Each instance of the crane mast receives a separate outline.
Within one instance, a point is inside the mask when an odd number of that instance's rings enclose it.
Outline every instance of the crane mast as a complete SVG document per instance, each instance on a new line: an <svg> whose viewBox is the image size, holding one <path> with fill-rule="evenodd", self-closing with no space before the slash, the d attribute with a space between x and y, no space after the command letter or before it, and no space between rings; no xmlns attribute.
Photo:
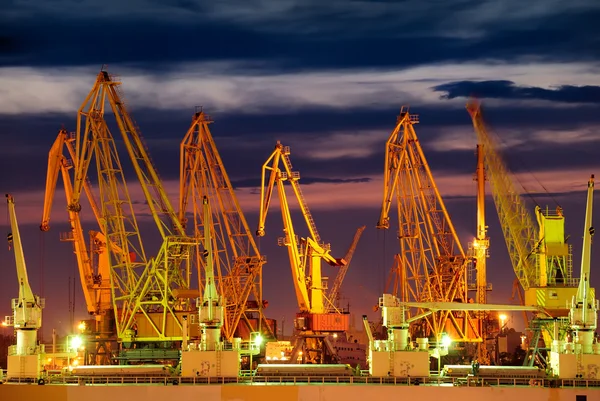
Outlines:
<svg viewBox="0 0 600 401"><path fill-rule="evenodd" d="M178 218L185 226L188 222L188 214L192 215L194 234L201 243L207 239L202 239L201 232L209 230L213 233L214 263L217 274L217 282L225 304L226 311L222 329L224 337L230 342L234 336L248 338L250 332L262 332L268 337L274 337L273 327L268 323L263 313L262 286L262 267L266 261L266 257L261 255L247 223L208 126L213 120L202 111L198 111L194 116L190 127L181 143L180 180L180 201ZM205 196L209 201L212 212L211 219L207 220L203 211L203 200ZM199 266L203 266L205 262L204 258L196 257Z"/></svg>
<svg viewBox="0 0 600 401"><path fill-rule="evenodd" d="M476 303L483 305L487 304L487 293L488 289L487 276L487 268L486 264L488 255L489 243L489 239L487 236L487 228L485 216L485 171L483 145L477 145L477 167L476 171L477 193L477 227L476 236L471 245L472 253L474 257L473 261L476 274ZM490 356L487 349L488 325L488 314L484 311L477 312L480 332L483 340L479 345L478 350L478 357L481 362L485 364L490 363Z"/></svg>
<svg viewBox="0 0 600 401"><path fill-rule="evenodd" d="M116 322L117 337L126 345L131 344L132 340L146 342L182 340L181 316L190 306L188 300L176 298L174 289L188 289L190 282L190 248L196 244L194 239L186 236L183 227L169 201L137 127L127 112L120 89L120 83L105 71L100 71L92 89L79 109L75 145L73 192L67 208L78 214L81 209L80 198L88 175L88 171L94 160L99 186L101 231L106 237L106 247L108 251L113 308L117 311ZM115 141L105 118L106 102L110 106L143 195L144 202L163 242L161 248L155 256L149 258L143 245L136 213L127 185Z"/></svg>
<svg viewBox="0 0 600 401"><path fill-rule="evenodd" d="M290 149L277 142L275 149L263 166L261 184L261 202L257 235L264 236L266 219L273 192L277 188L282 216L285 237L278 240L279 244L287 247L299 311L294 323L300 333L289 361L296 361L301 354L302 360L317 363L336 360L337 355L328 338L330 333L347 331L349 324L348 315L336 307L333 302L325 296L325 285L321 269L321 260L333 266L343 266L348 263L342 259L337 259L330 255L330 245L323 243L299 185L300 174L293 170L289 157ZM299 239L295 232L284 184L286 181L290 183L304 217L310 236Z"/></svg>
<svg viewBox="0 0 600 401"><path fill-rule="evenodd" d="M39 380L43 361L44 348L37 345L37 333L42 324L42 310L45 305L44 300L34 295L29 283L27 271L16 213L14 199L10 194L6 194L11 231L8 235L9 246L14 249L17 277L19 289L17 298L12 299L13 316L5 318L8 324L15 327L17 340L16 345L9 348L8 359L8 369L7 373L8 379L31 377Z"/></svg>
<svg viewBox="0 0 600 401"><path fill-rule="evenodd" d="M396 259L397 263L392 273L400 274L400 278L388 281L399 287L400 294L392 294L404 302L468 302L467 293L467 259L445 206L437 188L413 126L419 122L417 114L410 114L408 107L403 106L397 119L397 123L386 144L386 160L384 174L384 191L380 217L377 225L378 229L388 229L390 225L389 213L395 196L397 203L399 229L398 234L400 253ZM411 328L414 337L423 337L432 336L439 339L443 333L447 333L456 341L481 341L476 320L470 313L454 314L447 311L438 311L414 322ZM424 313L420 309L417 314Z"/></svg>

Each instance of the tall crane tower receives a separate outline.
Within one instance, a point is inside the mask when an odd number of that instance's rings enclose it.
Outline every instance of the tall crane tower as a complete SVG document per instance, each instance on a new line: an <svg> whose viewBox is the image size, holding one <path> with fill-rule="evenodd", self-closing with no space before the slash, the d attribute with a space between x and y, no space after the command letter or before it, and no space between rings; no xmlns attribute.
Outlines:
<svg viewBox="0 0 600 401"><path fill-rule="evenodd" d="M482 113L480 103L473 98L467 105L478 140L483 150L484 162L491 186L491 190L513 268L517 278L524 291L525 305L532 306L540 306L550 313L552 318L562 320L566 325L570 300L577 294L578 280L572 275L572 248L566 242L564 226L565 222L562 208L557 207L556 212L536 206L535 215L538 225L537 234L533 224L533 219L517 189L500 152L498 144L488 131ZM553 319L538 318L534 322L534 336L531 342L537 350L539 334L543 335L547 346L553 341L554 328L545 326L554 325ZM535 359L529 358L530 363Z"/></svg>
<svg viewBox="0 0 600 401"><path fill-rule="evenodd" d="M46 302L38 296L34 295L29 284L27 271L15 209L14 199L10 194L6 194L11 231L8 235L9 246L14 250L18 283L19 287L18 298L12 299L13 316L9 316L5 318L7 325L15 327L16 335L16 346L9 347L7 366L7 380L15 379L22 380L31 379L38 380L38 383L43 384L43 379L41 375L45 357L43 345L37 345L37 333L42 324L42 311Z"/></svg>
<svg viewBox="0 0 600 401"><path fill-rule="evenodd" d="M334 301L326 297L326 282L322 274L321 264L322 260L332 266L343 267L347 261L332 257L330 246L322 241L299 184L300 174L293 170L289 156L291 149L277 142L274 151L264 164L262 169L260 214L257 235L264 236L266 219L273 193L277 186L285 236L279 239L278 244L287 247L299 311L296 316L295 325L299 335L291 355L290 361L296 362L301 354L303 362L323 363L336 361L336 352L328 338L330 334L347 331L349 326L349 315L335 305ZM309 233L306 238L298 238L295 231L284 185L286 181L290 183L297 199Z"/></svg>
<svg viewBox="0 0 600 401"><path fill-rule="evenodd" d="M402 302L468 302L467 293L467 267L468 259L463 250L447 210L436 185L413 126L419 122L417 114L410 114L408 107L403 106L397 119L397 123L386 144L386 160L384 174L384 191L381 212L377 228L387 230L390 226L389 214L394 197L397 202L400 252L396 259L398 264L394 270L401 276L395 280L400 292L394 295ZM473 315L467 312L436 311L413 323L411 327L412 337L434 337L438 342L443 333L447 333L454 341L465 342L480 342L481 338L478 329L478 323ZM418 309L416 315L425 314L424 310Z"/></svg>
<svg viewBox="0 0 600 401"><path fill-rule="evenodd" d="M80 200L86 181L92 172L93 164L97 177L100 212L101 232L105 236L110 273L111 299L115 310L116 335L125 349L134 342L147 343L168 343L182 340L182 318L192 309L188 298L177 298L175 289L189 289L191 275L190 254L197 241L185 234L184 229L168 198L139 131L126 109L119 81L102 69L98 75L94 86L79 109L73 159L74 175L72 196L68 203L68 210L78 214L81 210ZM114 137L111 132L105 114L107 103L112 112L123 143L141 190L142 202L132 201ZM140 226L136 214L142 211L136 203L142 203L155 226L163 244L155 255L148 255L142 242Z"/></svg>
<svg viewBox="0 0 600 401"><path fill-rule="evenodd" d="M96 364L105 365L111 363L111 358L114 348L111 343L116 335L114 328L114 310L111 298L110 271L105 237L100 231L89 231L89 238L90 244L89 251L79 214L72 209L68 209L69 223L71 231L61 236L61 241L72 242L74 251L77 261L81 285L88 313L94 318L95 326L87 329L92 333L95 346L91 352L88 364ZM75 154L74 142L76 137L61 128L49 153L45 198L42 220L40 228L44 232L49 231L52 206L59 173L62 177L67 205L73 197L73 180L71 176ZM102 224L102 217L91 187L90 181L86 180L83 185L91 209L99 225ZM116 252L123 252L113 243Z"/></svg>
<svg viewBox="0 0 600 401"><path fill-rule="evenodd" d="M194 115L190 127L181 143L179 218L183 225L188 224L188 214L191 214L194 234L205 249L204 238L199 234L209 229L213 233L212 237L214 253L214 263L217 274L217 282L225 303L225 317L222 327L223 335L229 342L235 337L248 338L250 332L262 332L265 337L275 338L274 328L266 319L263 312L264 304L262 297L262 268L267 258L261 255L247 223L209 128L212 119L201 110ZM202 201L206 197L212 206L211 227L204 217ZM195 259L201 267L205 264L205 260L197 250Z"/></svg>

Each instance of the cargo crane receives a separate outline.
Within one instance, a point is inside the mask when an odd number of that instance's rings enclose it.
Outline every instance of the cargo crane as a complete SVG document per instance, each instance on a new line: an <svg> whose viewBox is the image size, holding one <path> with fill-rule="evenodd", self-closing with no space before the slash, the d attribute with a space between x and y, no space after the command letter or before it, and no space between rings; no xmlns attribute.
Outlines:
<svg viewBox="0 0 600 401"><path fill-rule="evenodd" d="M560 337L565 336L570 300L577 294L578 280L572 276L572 249L566 242L564 227L565 221L561 207L557 207L556 212L536 206L535 213L538 226L537 235L533 224L533 220L524 202L514 184L509 171L501 155L496 141L489 133L482 114L480 103L473 98L467 105L478 140L483 150L485 166L490 183L493 197L515 275L524 291L524 304L528 306L541 306L550 313L550 318L541 317L531 320L533 334L530 343L532 347L526 361L532 365L535 359L544 366L547 362L538 348L539 339L542 335L547 346L560 338L553 338L555 319L561 322Z"/></svg>
<svg viewBox="0 0 600 401"><path fill-rule="evenodd" d="M100 231L89 231L90 250L88 251L80 217L74 210L68 208L69 222L71 231L61 236L61 241L72 242L77 262L82 289L88 313L94 318L95 326L86 329L94 336L87 341L93 340L95 347L90 350L89 360L84 363L103 365L110 364L116 338L116 334L114 330L114 312L111 299L110 274L105 236ZM59 174L61 174L64 186L67 204L72 199L73 191L72 179L70 173L73 169L73 160L75 156L75 150L73 144L75 136L69 133L65 129L61 129L49 153L45 198L42 220L40 229L45 232L49 231L52 205ZM92 191L90 181L86 180L83 185L88 200L93 213L100 226L101 222L101 215ZM113 242L112 246L118 254L123 252Z"/></svg>
<svg viewBox="0 0 600 401"><path fill-rule="evenodd" d="M394 197L397 201L399 230L398 235L400 252L395 258L396 263L391 272L400 276L389 280L400 292L392 294L402 302L467 302L467 264L469 259L465 254L436 185L413 126L419 122L418 115L410 114L408 106L403 106L397 119L397 123L386 144L386 160L384 174L384 191L381 212L377 228L387 230L390 226L390 211ZM423 338L432 337L438 342L445 332L456 342L481 342L477 319L468 311L438 311L425 315L425 310L419 308L411 314L422 315L422 319L414 320L411 326L412 338Z"/></svg>
<svg viewBox="0 0 600 401"><path fill-rule="evenodd" d="M275 328L272 321L266 319L263 312L265 302L262 298L262 267L266 261L266 257L261 255L247 223L208 126L213 120L202 111L195 113L190 127L181 143L180 184L180 195L179 218L183 225L188 224L188 213L191 217L195 236L203 238L198 234L209 229L213 232L214 263L217 274L217 282L225 303L225 317L222 328L224 338L231 342L234 337L248 338L251 332L261 332L265 338L275 338ZM204 197L208 197L212 211L212 227L208 227L202 210ZM196 260L201 267L204 263L204 258L196 251Z"/></svg>
<svg viewBox="0 0 600 401"><path fill-rule="evenodd" d="M300 173L292 170L292 165L289 158L290 148L277 142L274 151L264 164L262 169L260 214L257 235L264 236L266 219L275 186L278 192L283 221L285 237L279 239L278 244L288 248L288 252L296 296L299 308L295 321L295 328L300 332L290 358L290 362L296 362L301 355L302 362L317 363L330 363L337 360L336 352L328 338L330 334L347 331L349 326L349 315L335 306L333 300L327 299L325 292L326 284L322 275L321 260L333 266L341 267L347 264L346 260L334 258L330 253L330 245L323 243L299 185ZM284 185L285 181L289 181L299 204L310 234L305 238L298 239L293 224Z"/></svg>
<svg viewBox="0 0 600 401"><path fill-rule="evenodd" d="M33 294L32 290L29 284L27 271L15 208L14 199L10 194L6 194L11 231L8 235L9 247L14 248L17 276L19 285L18 298L12 299L13 316L6 316L5 321L7 326L14 326L16 333L16 345L9 347L7 363L7 380L37 380L38 384L45 384L42 375L42 370L45 359L45 353L44 346L37 343L37 333L42 324L42 310L45 305L45 300Z"/></svg>
<svg viewBox="0 0 600 401"><path fill-rule="evenodd" d="M128 113L120 89L120 82L103 69L98 75L94 86L79 109L75 142L73 192L67 208L77 214L81 211L80 199L92 164L96 166L100 211L101 231L105 237L110 272L111 298L115 312L116 335L123 348L119 358L145 360L152 356L144 355L144 344L154 343L159 352L182 339L183 317L188 315L192 309L189 299L177 297L176 290L189 290L191 274L190 254L197 241L185 234L184 229L168 198L137 127ZM142 242L141 231L134 210L134 203L131 198L114 137L110 131L104 114L107 102L112 111L128 156L141 189L144 203L162 241L159 251L154 256L148 256ZM161 359L179 359L178 351L174 350L173 355L160 352ZM139 349L131 349L135 343L140 343Z"/></svg>

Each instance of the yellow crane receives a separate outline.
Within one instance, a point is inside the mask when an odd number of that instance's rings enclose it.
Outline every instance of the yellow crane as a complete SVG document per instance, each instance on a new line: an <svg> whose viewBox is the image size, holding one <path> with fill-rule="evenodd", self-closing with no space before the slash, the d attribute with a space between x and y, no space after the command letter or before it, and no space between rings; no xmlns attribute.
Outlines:
<svg viewBox="0 0 600 401"><path fill-rule="evenodd" d="M524 291L524 304L528 306L541 306L555 319L568 324L569 302L577 294L578 280L572 275L572 255L571 246L566 243L564 215L560 206L554 211L536 206L535 215L538 226L537 233L531 215L516 186L500 152L497 141L490 134L485 123L479 101L472 99L467 104L467 110L470 114L477 138L483 151L484 162L491 186L491 190L515 275ZM533 321L534 335L531 343L536 353L539 335L543 335L547 347L553 339L554 319L540 318ZM542 358L541 362L546 363L539 353L535 358ZM529 362L533 363L534 358L528 358Z"/></svg>
<svg viewBox="0 0 600 401"><path fill-rule="evenodd" d="M266 337L275 338L274 326L265 318L263 310L265 303L262 298L262 269L267 257L261 255L247 223L209 128L212 119L202 111L195 113L190 127L181 143L179 220L185 225L190 213L195 235L206 249L202 234L206 229L212 232L214 256L213 262L217 273L217 282L225 303L225 318L222 328L224 338L231 342L234 337L249 338L250 332L261 332ZM203 206L204 197L208 199L212 212L212 225L204 219ZM196 247L196 261L202 267L205 263L205 259L199 252L200 248ZM200 267L199 271L206 270Z"/></svg>
<svg viewBox="0 0 600 401"><path fill-rule="evenodd" d="M35 379L40 384L45 384L42 370L45 358L44 346L37 343L37 334L42 325L42 310L45 306L45 300L34 294L28 280L28 276L15 208L14 198L10 194L6 194L11 231L7 237L10 248L14 249L16 269L18 284L18 297L11 300L13 316L6 316L5 321L7 326L14 326L16 334L16 345L9 347L7 359L7 379L17 381Z"/></svg>
<svg viewBox="0 0 600 401"><path fill-rule="evenodd" d="M112 304L115 312L116 334L125 349L135 342L169 342L182 340L182 319L191 309L189 299L176 297L175 289L189 289L191 275L190 260L191 249L198 241L187 236L177 214L172 207L138 129L126 109L119 82L103 69L97 76L95 84L79 109L73 159L73 191L68 203L68 210L78 214L81 210L80 199L93 165L97 174L101 231L106 238ZM107 103L112 111L123 143L141 190L142 202L133 202L125 178L115 139L110 131L105 114ZM142 203L154 224L163 243L156 254L149 256L144 247L136 213L143 212L137 203Z"/></svg>
<svg viewBox="0 0 600 401"><path fill-rule="evenodd" d="M438 190L413 126L419 122L418 115L409 113L409 107L403 106L397 119L397 123L386 144L386 158L384 174L384 191L380 217L376 228L387 230L390 226L390 211L394 198L396 198L399 230L398 235L400 252L395 259L396 263L392 271L400 276L389 280L399 292L392 294L404 302L468 302L467 264L469 259L464 252L441 196ZM411 328L412 337L433 337L438 342L445 332L456 342L482 342L477 319L469 312L436 311L414 322ZM425 310L419 309L414 314L424 314Z"/></svg>
<svg viewBox="0 0 600 401"><path fill-rule="evenodd" d="M295 321L295 328L300 332L289 361L296 362L301 355L303 362L322 363L336 361L337 355L328 337L332 333L348 331L349 323L349 315L335 305L332 299L328 299L325 292L327 288L322 273L321 264L322 260L332 266L342 267L348 263L344 260L332 257L330 246L322 241L299 184L300 174L293 170L289 156L290 148L277 142L274 150L263 166L261 184L261 203L257 236L264 236L266 219L274 189L277 189L282 216L285 236L278 241L279 245L287 246L294 286L299 309ZM289 182L299 205L309 232L306 238L298 238L295 231L284 185L285 182Z"/></svg>

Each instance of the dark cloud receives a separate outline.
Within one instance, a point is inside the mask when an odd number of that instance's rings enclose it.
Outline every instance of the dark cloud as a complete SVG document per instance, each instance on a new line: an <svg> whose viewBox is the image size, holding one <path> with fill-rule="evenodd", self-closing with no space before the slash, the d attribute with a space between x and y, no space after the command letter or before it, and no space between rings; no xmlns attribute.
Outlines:
<svg viewBox="0 0 600 401"><path fill-rule="evenodd" d="M446 99L451 99L463 97L475 96L481 98L514 99L531 99L570 103L600 103L600 86L577 86L567 85L559 86L553 89L547 89L538 87L524 86L518 86L514 82L505 80L495 80L491 81L464 81L452 82L436 86L433 89L438 92L446 92L440 97Z"/></svg>
<svg viewBox="0 0 600 401"><path fill-rule="evenodd" d="M363 12L345 13L333 10L313 13L299 5L288 10L288 14L265 20L255 14L246 19L236 16L218 18L198 11L198 2L185 1L178 5L180 9L194 10L184 18L146 18L139 14L110 16L86 13L79 15L73 13L51 14L42 11L17 18L0 17L0 21L23 45L22 52L13 50L10 57L0 58L0 65L82 65L110 63L128 63L151 69L164 69L168 63L187 61L228 60L271 61L271 67L292 70L316 68L385 67L401 67L438 62L497 59L510 60L525 56L534 56L548 60L598 60L600 56L598 42L600 35L595 24L600 17L600 9L590 7L546 15L508 20L497 16L483 28L480 24L472 29L472 36L461 24L477 24L477 19L462 12L471 7L467 2L457 1L436 8L418 7L411 11L408 19L406 10L372 12L366 5ZM439 23L450 13L460 19L450 24Z"/></svg>

